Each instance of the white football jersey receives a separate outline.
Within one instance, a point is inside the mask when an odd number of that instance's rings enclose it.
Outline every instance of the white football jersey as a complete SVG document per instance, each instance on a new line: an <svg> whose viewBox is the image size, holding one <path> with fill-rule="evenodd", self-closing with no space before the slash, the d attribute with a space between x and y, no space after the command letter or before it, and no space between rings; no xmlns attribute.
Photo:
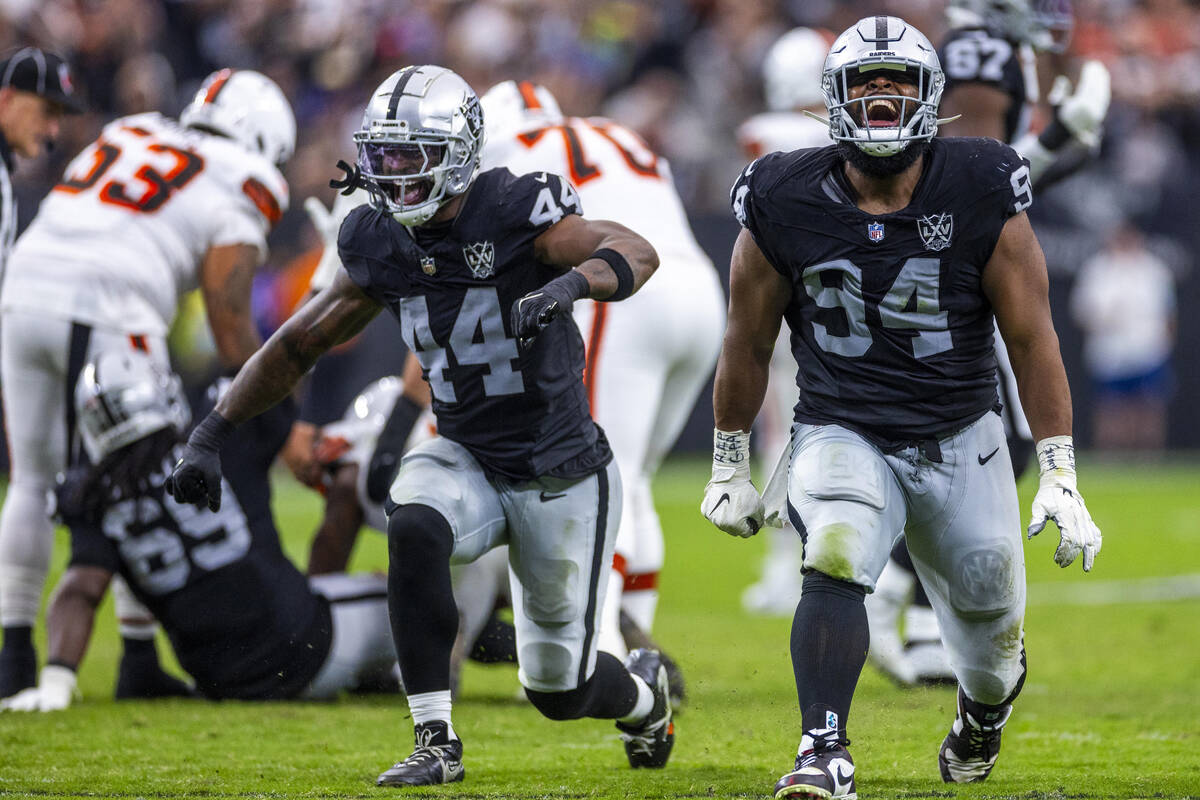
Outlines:
<svg viewBox="0 0 1200 800"><path fill-rule="evenodd" d="M764 112L747 119L738 129L737 136L744 153L751 159L755 159L767 153L779 151L785 152L816 147L822 147L833 144L827 124L797 112Z"/></svg>
<svg viewBox="0 0 1200 800"><path fill-rule="evenodd" d="M661 266L654 281L662 282L676 265L711 264L691 232L683 205L675 189L668 161L654 153L635 132L613 121L598 117L585 119L568 117L560 122L529 127L516 134L487 142L480 155L482 169L504 166L517 175L545 171L567 177L579 193L585 218L611 220L627 226L650 242L660 257Z"/></svg>
<svg viewBox="0 0 1200 800"><path fill-rule="evenodd" d="M321 258L310 279L309 289L314 292L323 290L331 284L337 272L342 267L337 249L335 236L333 241L326 242ZM370 201L370 195L365 189L357 188L349 196L339 192L335 198L330 212L331 218L339 228L341 224L353 209Z"/></svg>
<svg viewBox="0 0 1200 800"><path fill-rule="evenodd" d="M29 229L20 237L10 259L0 299L0 308L33 310L132 333L164 335L174 317L180 296L198 286L200 265L211 247L243 244L255 246L265 260L267 234L288 206L288 187L276 166L228 139L188 129L156 112L121 118L106 125L98 139L70 162L60 183L47 195Z"/></svg>

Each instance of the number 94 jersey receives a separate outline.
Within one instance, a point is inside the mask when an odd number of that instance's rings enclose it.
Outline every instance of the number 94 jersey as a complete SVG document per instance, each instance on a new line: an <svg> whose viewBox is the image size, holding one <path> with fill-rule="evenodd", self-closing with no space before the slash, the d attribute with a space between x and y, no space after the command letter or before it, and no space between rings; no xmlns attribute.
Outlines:
<svg viewBox="0 0 1200 800"><path fill-rule="evenodd" d="M583 382L584 342L570 314L559 315L527 349L520 350L509 329L510 310L516 300L560 274L561 269L537 262L532 242L566 215L581 212L578 196L571 184L555 174L533 173L517 177L503 167L479 173L453 222L407 228L368 204L352 210L339 230L339 257L352 280L370 297L390 310L399 322L405 343L415 354L430 385L439 434L464 446L489 473L519 482L545 476L580 479L607 464L611 457L605 438L590 416Z"/></svg>
<svg viewBox="0 0 1200 800"><path fill-rule="evenodd" d="M734 213L775 269L793 284L792 297L785 311L801 392L794 419L810 424L843 424L884 443L936 438L964 427L997 404L992 309L982 289L981 275L1007 219L1031 205L1028 166L1011 148L987 138L930 140L923 171L908 207L890 214L872 215L858 209L835 147L769 154L747 166L731 190Z"/></svg>

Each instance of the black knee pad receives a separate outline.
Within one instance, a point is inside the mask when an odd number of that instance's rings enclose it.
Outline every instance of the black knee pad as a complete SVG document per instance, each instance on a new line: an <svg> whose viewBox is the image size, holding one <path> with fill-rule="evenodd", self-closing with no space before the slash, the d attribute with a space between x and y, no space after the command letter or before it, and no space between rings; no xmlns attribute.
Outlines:
<svg viewBox="0 0 1200 800"><path fill-rule="evenodd" d="M802 586L802 593L820 592L835 595L850 600L856 600L860 603L864 601L866 594L865 587L845 581L833 578L821 572L813 570L805 575Z"/></svg>
<svg viewBox="0 0 1200 800"><path fill-rule="evenodd" d="M407 504L394 507L388 517L388 529L389 551L393 553L410 549L432 551L453 549L453 536L448 521L437 511L430 507L417 504Z"/></svg>
<svg viewBox="0 0 1200 800"><path fill-rule="evenodd" d="M525 688L526 695L535 708L544 716L552 720L559 721L578 719L584 716L588 704L591 679L576 689L560 692L542 692Z"/></svg>

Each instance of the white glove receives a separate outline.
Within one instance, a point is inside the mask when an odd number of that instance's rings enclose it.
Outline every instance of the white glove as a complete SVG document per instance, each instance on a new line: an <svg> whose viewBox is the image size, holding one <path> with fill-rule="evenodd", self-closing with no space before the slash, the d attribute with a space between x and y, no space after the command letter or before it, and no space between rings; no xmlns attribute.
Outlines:
<svg viewBox="0 0 1200 800"><path fill-rule="evenodd" d="M63 710L69 707L76 690L76 675L74 671L66 667L55 665L47 665L40 672L39 683L37 687L28 688L0 702L0 709L15 711L38 711L45 712Z"/></svg>
<svg viewBox="0 0 1200 800"><path fill-rule="evenodd" d="M1033 501L1031 522L1028 528L1028 537L1031 538L1041 532L1050 518L1055 522L1060 532L1060 543L1054 554L1055 563L1064 568L1072 564L1082 550L1083 556L1083 570L1089 572L1102 545L1101 533L1093 521L1077 488L1073 442L1072 437L1064 435L1043 439L1037 443L1036 450L1040 468L1039 488Z"/></svg>
<svg viewBox="0 0 1200 800"><path fill-rule="evenodd" d="M701 509L703 515L719 528L729 534L744 537L753 536L763 526L764 505L750 478L749 433L741 431L729 432L714 429L714 448L712 476L706 487Z"/></svg>
<svg viewBox="0 0 1200 800"><path fill-rule="evenodd" d="M1050 99L1053 104L1056 95L1063 99L1057 105L1057 117L1077 141L1090 149L1099 146L1103 124L1111 99L1111 83L1109 71L1101 61L1087 60L1081 67L1078 83L1073 93L1070 92L1070 80L1060 75L1050 93Z"/></svg>

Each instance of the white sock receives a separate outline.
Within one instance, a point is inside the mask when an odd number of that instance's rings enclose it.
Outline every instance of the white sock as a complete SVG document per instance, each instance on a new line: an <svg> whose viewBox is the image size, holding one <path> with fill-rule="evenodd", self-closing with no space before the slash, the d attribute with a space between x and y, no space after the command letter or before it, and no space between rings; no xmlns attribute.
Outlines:
<svg viewBox="0 0 1200 800"><path fill-rule="evenodd" d="M631 676L638 688L638 697L633 708L627 716L621 718L620 721L626 723L633 723L643 721L653 708L654 702L653 692L649 685L640 677L631 673Z"/></svg>
<svg viewBox="0 0 1200 800"><path fill-rule="evenodd" d="M407 698L414 725L426 724L431 722L442 721L448 725L450 739L458 738L454 731L451 721L451 711L452 703L450 690L444 690L411 695Z"/></svg>
<svg viewBox="0 0 1200 800"><path fill-rule="evenodd" d="M154 638L158 625L153 615L133 594L123 578L116 575L110 585L114 600L114 607L120 635L124 638L147 640Z"/></svg>
<svg viewBox="0 0 1200 800"><path fill-rule="evenodd" d="M640 589L633 591L625 591L622 596L621 607L648 636L652 632L659 596L658 589Z"/></svg>
<svg viewBox="0 0 1200 800"><path fill-rule="evenodd" d="M623 661L628 651L620 630L619 616L621 607L624 576L617 569L610 569L608 583L603 606L597 642L598 649L612 654L619 660Z"/></svg>
<svg viewBox="0 0 1200 800"><path fill-rule="evenodd" d="M37 619L47 572L42 568L20 566L12 564L0 564L0 623L3 627L20 626L34 626Z"/></svg>

